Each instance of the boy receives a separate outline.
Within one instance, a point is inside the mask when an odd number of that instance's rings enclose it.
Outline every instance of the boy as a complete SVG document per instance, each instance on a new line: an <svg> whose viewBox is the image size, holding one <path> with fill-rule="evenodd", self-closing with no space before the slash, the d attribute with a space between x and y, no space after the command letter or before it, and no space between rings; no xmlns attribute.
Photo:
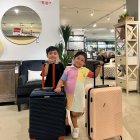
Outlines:
<svg viewBox="0 0 140 140"><path fill-rule="evenodd" d="M52 87L52 64L55 63L55 84L56 86L58 82L62 74L63 74L64 68L63 64L60 62L59 61L58 48L53 46L51 46L47 48L46 51L47 56L48 60L46 61L49 62L45 64L45 74L46 78L45 83L45 87Z"/></svg>
<svg viewBox="0 0 140 140"><path fill-rule="evenodd" d="M51 46L47 48L46 51L47 56L48 60L46 61L49 62L45 64L45 74L46 78L45 83L45 87L52 87L52 64L55 63L55 86L56 86L59 80L63 73L64 69L64 65L60 62L59 63L59 59L58 48L53 46ZM70 134L71 133L71 129L69 123L68 124L68 119L66 119L66 128L65 132L66 130L65 134L66 136Z"/></svg>

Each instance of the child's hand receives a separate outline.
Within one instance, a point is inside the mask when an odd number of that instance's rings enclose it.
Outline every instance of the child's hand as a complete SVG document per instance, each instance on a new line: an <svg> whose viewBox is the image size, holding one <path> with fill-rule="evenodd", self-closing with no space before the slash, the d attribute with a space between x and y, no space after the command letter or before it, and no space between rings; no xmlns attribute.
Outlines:
<svg viewBox="0 0 140 140"><path fill-rule="evenodd" d="M55 60L49 59L48 60L48 64L52 64L56 62Z"/></svg>
<svg viewBox="0 0 140 140"><path fill-rule="evenodd" d="M101 66L102 65L105 63L103 61L99 61Z"/></svg>
<svg viewBox="0 0 140 140"><path fill-rule="evenodd" d="M59 92L61 92L61 88L59 87L57 87L54 91L58 93Z"/></svg>

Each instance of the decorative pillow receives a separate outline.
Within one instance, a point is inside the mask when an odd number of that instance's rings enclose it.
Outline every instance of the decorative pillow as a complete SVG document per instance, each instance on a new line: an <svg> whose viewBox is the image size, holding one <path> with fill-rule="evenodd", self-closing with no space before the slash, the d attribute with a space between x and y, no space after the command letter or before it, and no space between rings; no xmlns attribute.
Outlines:
<svg viewBox="0 0 140 140"><path fill-rule="evenodd" d="M42 80L42 76L40 76L41 72L42 71L36 71L28 70L28 82L31 81Z"/></svg>

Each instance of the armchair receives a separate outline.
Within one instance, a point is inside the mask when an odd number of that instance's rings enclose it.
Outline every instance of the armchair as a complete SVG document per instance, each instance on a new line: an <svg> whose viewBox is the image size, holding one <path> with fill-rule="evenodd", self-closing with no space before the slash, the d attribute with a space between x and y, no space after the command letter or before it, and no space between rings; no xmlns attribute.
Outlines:
<svg viewBox="0 0 140 140"><path fill-rule="evenodd" d="M17 90L17 101L18 111L21 111L21 104L29 104L29 98L30 94L33 90L33 89L37 88L41 88L41 77L40 75L42 67L42 61L44 60L24 60L26 61L22 61L22 63L19 69L19 74ZM38 75L36 79L36 77L37 73ZM31 74L32 71L32 76Z"/></svg>

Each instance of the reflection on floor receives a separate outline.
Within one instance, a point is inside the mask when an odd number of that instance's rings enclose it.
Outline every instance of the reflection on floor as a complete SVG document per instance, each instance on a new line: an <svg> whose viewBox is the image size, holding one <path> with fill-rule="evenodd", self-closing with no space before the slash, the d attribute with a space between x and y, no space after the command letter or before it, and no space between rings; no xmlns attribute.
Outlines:
<svg viewBox="0 0 140 140"><path fill-rule="evenodd" d="M20 112L17 111L17 106L15 105L7 105L5 106L0 106L0 140L29 140L28 134L29 122L29 113L28 109L24 109ZM127 95L124 90L123 92L123 136L123 140L140 140L140 98L140 94L138 93L132 92ZM79 119L80 135L79 140L88 140L84 124L84 116L83 116ZM106 80L105 83L108 83L113 85L115 81L113 80ZM92 79L87 79L86 84L88 84L92 85ZM64 138L67 140L72 140L72 138L71 136ZM111 138L107 140L118 140L118 137L114 137L116 138ZM98 77L97 82L98 83L100 83L101 82Z"/></svg>

